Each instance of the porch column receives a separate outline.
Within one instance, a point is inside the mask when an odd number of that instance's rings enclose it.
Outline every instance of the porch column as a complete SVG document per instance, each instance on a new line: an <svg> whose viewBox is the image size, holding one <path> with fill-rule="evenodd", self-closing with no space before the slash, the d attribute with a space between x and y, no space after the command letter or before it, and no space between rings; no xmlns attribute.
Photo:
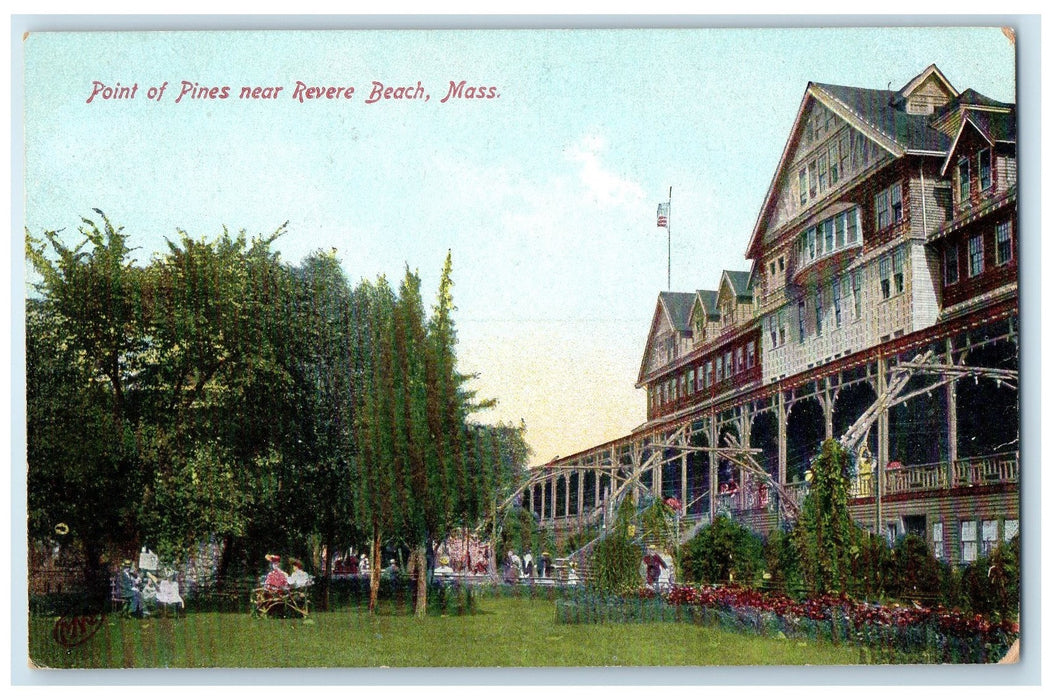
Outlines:
<svg viewBox="0 0 1052 700"><path fill-rule="evenodd" d="M570 472L567 472L563 477L565 486L564 487L564 517L568 519L570 515Z"/></svg>
<svg viewBox="0 0 1052 700"><path fill-rule="evenodd" d="M547 478L541 482L541 497L540 501L541 507L540 516L540 520L542 523L545 521L547 486Z"/></svg>
<svg viewBox="0 0 1052 700"><path fill-rule="evenodd" d="M948 453L949 465L948 485L953 486L953 466L958 458L958 441L956 379L946 384ZM951 338L946 339L946 363L952 365L954 361L953 356L953 343Z"/></svg>
<svg viewBox="0 0 1052 700"><path fill-rule="evenodd" d="M883 536L883 520L882 499L884 471L889 458L889 411L885 405L878 414L877 426L878 430L878 456L874 467L875 525L877 536ZM887 387L887 371L888 361L880 355L877 359L877 387L878 401L884 402L885 394Z"/></svg>
<svg viewBox="0 0 1052 700"><path fill-rule="evenodd" d="M709 480L710 484L709 495L709 507L710 521L714 519L717 501L718 479L718 459L715 452L709 452ZM717 433L715 413L711 413L709 422L710 446L718 447L717 441L718 435Z"/></svg>
<svg viewBox="0 0 1052 700"><path fill-rule="evenodd" d="M681 454L681 476L680 500L681 506L685 508L687 501L687 480L688 458L688 452L684 451ZM684 447L689 446L689 440L686 429L681 440Z"/></svg>
<svg viewBox="0 0 1052 700"><path fill-rule="evenodd" d="M784 392L779 390L777 396L777 419L778 433L777 437L778 449L777 480L780 485L785 485L787 476L787 417Z"/></svg>
<svg viewBox="0 0 1052 700"><path fill-rule="evenodd" d="M578 479L577 510L576 514L579 520L582 516L583 510L583 502L584 480L585 470L578 470L577 473Z"/></svg>

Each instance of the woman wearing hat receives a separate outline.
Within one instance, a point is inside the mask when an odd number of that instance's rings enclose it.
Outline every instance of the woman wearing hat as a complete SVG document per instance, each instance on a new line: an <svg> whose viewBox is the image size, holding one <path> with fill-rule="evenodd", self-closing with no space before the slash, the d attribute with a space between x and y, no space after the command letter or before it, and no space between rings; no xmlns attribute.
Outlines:
<svg viewBox="0 0 1052 700"><path fill-rule="evenodd" d="M293 558L289 560L294 572L288 576L287 583L293 588L302 588L310 586L313 581L313 577L303 570L303 564L298 558Z"/></svg>
<svg viewBox="0 0 1052 700"><path fill-rule="evenodd" d="M288 577L280 567L281 557L275 554L267 554L265 558L271 563L271 568L264 581L264 588L269 591L283 591L289 589L289 581Z"/></svg>

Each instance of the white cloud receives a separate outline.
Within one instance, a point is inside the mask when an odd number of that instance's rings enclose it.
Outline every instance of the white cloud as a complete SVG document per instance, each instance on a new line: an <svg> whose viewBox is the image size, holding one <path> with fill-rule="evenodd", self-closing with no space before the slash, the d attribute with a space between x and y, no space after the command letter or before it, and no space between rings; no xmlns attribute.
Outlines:
<svg viewBox="0 0 1052 700"><path fill-rule="evenodd" d="M582 183L591 194L595 202L601 206L624 205L636 205L643 197L643 190L639 185L610 170L602 161L602 156L607 150L607 141L602 135L586 135L564 150L567 159L580 165L579 177Z"/></svg>

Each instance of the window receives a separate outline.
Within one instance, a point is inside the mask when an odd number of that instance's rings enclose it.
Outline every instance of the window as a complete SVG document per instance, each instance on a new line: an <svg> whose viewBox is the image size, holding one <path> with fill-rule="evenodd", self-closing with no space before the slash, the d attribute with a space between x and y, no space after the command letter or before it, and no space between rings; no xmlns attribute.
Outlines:
<svg viewBox="0 0 1052 700"><path fill-rule="evenodd" d="M725 354L724 359L725 377L728 378L732 375L733 367L733 357L732 353L729 349Z"/></svg>
<svg viewBox="0 0 1052 700"><path fill-rule="evenodd" d="M835 219L835 245L837 249L845 247L845 231L847 218L846 214L840 214Z"/></svg>
<svg viewBox="0 0 1052 700"><path fill-rule="evenodd" d="M778 259L778 264L779 272L784 272L785 268L785 260L784 256L780 256Z"/></svg>
<svg viewBox="0 0 1052 700"><path fill-rule="evenodd" d="M832 296L835 325L838 329L841 325L841 288L839 279L834 279L832 283Z"/></svg>
<svg viewBox="0 0 1052 700"><path fill-rule="evenodd" d="M977 234L968 239L968 263L969 277L974 277L984 272L983 247L982 234Z"/></svg>
<svg viewBox="0 0 1052 700"><path fill-rule="evenodd" d="M856 270L852 272L852 288L854 308L854 319L858 321L861 317L861 304L862 270Z"/></svg>
<svg viewBox="0 0 1052 700"><path fill-rule="evenodd" d="M744 355L744 348L738 347L735 354L735 370L737 374L745 370Z"/></svg>
<svg viewBox="0 0 1052 700"><path fill-rule="evenodd" d="M713 360L708 360L705 366L705 380L704 378L706 388L712 385L713 381Z"/></svg>
<svg viewBox="0 0 1052 700"><path fill-rule="evenodd" d="M876 223L875 228L879 230L884 228L890 224L890 213L888 207L887 191L886 190L876 194L875 201Z"/></svg>
<svg viewBox="0 0 1052 700"><path fill-rule="evenodd" d="M851 151L849 145L849 138L848 134L842 134L840 137L839 149L840 167L840 176L846 178L848 173L851 154Z"/></svg>
<svg viewBox="0 0 1052 700"><path fill-rule="evenodd" d="M817 196L817 168L816 161L812 160L808 165L809 187L809 195L812 200Z"/></svg>
<svg viewBox="0 0 1052 700"><path fill-rule="evenodd" d="M715 380L717 383L723 380L723 359L722 355L716 358Z"/></svg>
<svg viewBox="0 0 1052 700"><path fill-rule="evenodd" d="M857 228L858 223L857 216L857 209L852 209L844 214L847 224L846 244L850 245L856 242L858 233Z"/></svg>
<svg viewBox="0 0 1052 700"><path fill-rule="evenodd" d="M939 522L932 525L932 542L933 554L935 558L941 560L945 558L945 551L943 533L943 524Z"/></svg>
<svg viewBox="0 0 1052 700"><path fill-rule="evenodd" d="M755 363L755 341L749 341L747 345L746 358L746 367L750 368L754 367Z"/></svg>
<svg viewBox="0 0 1052 700"><path fill-rule="evenodd" d="M944 286L948 286L954 284L958 281L959 276L958 248L955 242L951 242L944 252Z"/></svg>
<svg viewBox="0 0 1052 700"><path fill-rule="evenodd" d="M849 140L850 146L849 151L851 155L851 167L853 171L859 167L860 160L861 136L857 135L853 130L849 134Z"/></svg>
<svg viewBox="0 0 1052 700"><path fill-rule="evenodd" d="M831 253L834 249L834 222L832 218L821 223L819 227L822 232L822 234L824 241L824 253L826 254Z"/></svg>
<svg viewBox="0 0 1052 700"><path fill-rule="evenodd" d="M797 309L798 313L798 339L800 343L803 343L805 339L805 302L801 300L798 303Z"/></svg>
<svg viewBox="0 0 1052 700"><path fill-rule="evenodd" d="M1011 220L998 223L995 228L995 241L996 265L1002 265L1008 262L1012 259Z"/></svg>
<svg viewBox="0 0 1052 700"><path fill-rule="evenodd" d="M807 203L807 168L805 167L799 171L799 180L800 204L803 205Z"/></svg>
<svg viewBox="0 0 1052 700"><path fill-rule="evenodd" d="M680 374L678 384L679 385L677 397L682 398L686 396L686 379L685 375Z"/></svg>
<svg viewBox="0 0 1052 700"><path fill-rule="evenodd" d="M980 151L978 155L979 171L979 180L980 190L984 191L990 188L992 184L991 155L990 149L985 149Z"/></svg>
<svg viewBox="0 0 1052 700"><path fill-rule="evenodd" d="M861 157L862 165L866 167L869 163L870 155L870 144L868 139L864 137L860 136L861 146Z"/></svg>
<svg viewBox="0 0 1052 700"><path fill-rule="evenodd" d="M771 261L769 265L770 275L773 278L775 274L775 262Z"/></svg>
<svg viewBox="0 0 1052 700"><path fill-rule="evenodd" d="M824 153L820 155L818 162L818 186L819 192L823 192L827 189L828 183L828 159L827 154Z"/></svg>
<svg viewBox="0 0 1052 700"><path fill-rule="evenodd" d="M891 295L890 276L890 260L888 256L884 256L880 258L879 265L880 280L882 299L889 299Z"/></svg>
<svg viewBox="0 0 1052 700"><path fill-rule="evenodd" d="M902 221L903 217L903 212L902 189L900 184L898 182L890 188L890 202L892 219L892 223L896 223Z"/></svg>
<svg viewBox="0 0 1052 700"><path fill-rule="evenodd" d="M982 553L985 557L995 549L999 543L998 530L999 520L984 520L982 523Z"/></svg>
<svg viewBox="0 0 1052 700"><path fill-rule="evenodd" d="M778 317L779 335L778 345L784 345L786 342L786 330L787 322L786 318L788 311L785 309L779 311Z"/></svg>
<svg viewBox="0 0 1052 700"><path fill-rule="evenodd" d="M807 231L806 235L808 256L808 260L814 260L816 256L816 230L812 228Z"/></svg>
<svg viewBox="0 0 1052 700"><path fill-rule="evenodd" d="M671 389L671 401L675 402L678 398L677 389L677 383L674 378L670 379Z"/></svg>
<svg viewBox="0 0 1052 700"><path fill-rule="evenodd" d="M835 141L830 147L829 152L829 171L830 185L834 185L838 183L839 179L839 150L838 145Z"/></svg>
<svg viewBox="0 0 1052 700"><path fill-rule="evenodd" d="M892 258L892 268L895 293L900 295L904 290L904 274L903 270L904 266L905 250L903 246L894 251Z"/></svg>
<svg viewBox="0 0 1052 700"><path fill-rule="evenodd" d="M693 368L688 371L687 376L686 392L688 396L689 395L693 394L694 390L695 382L695 372Z"/></svg>
<svg viewBox="0 0 1052 700"><path fill-rule="evenodd" d="M1003 536L1004 542L1009 542L1019 534L1019 519L1006 519L1004 522L1004 527Z"/></svg>
<svg viewBox="0 0 1052 700"><path fill-rule="evenodd" d="M820 287L815 289L815 329L817 335L821 335L822 331L823 311L822 292L822 288Z"/></svg>
<svg viewBox="0 0 1052 700"><path fill-rule="evenodd" d="M969 563L975 561L978 552L977 529L975 521L960 521L961 535L961 561Z"/></svg>
<svg viewBox="0 0 1052 700"><path fill-rule="evenodd" d="M958 201L966 201L970 195L970 166L967 158L962 158L958 161L957 170Z"/></svg>
<svg viewBox="0 0 1052 700"><path fill-rule="evenodd" d="M901 184L897 183L878 193L875 198L876 226L878 230L899 222L903 219L903 208Z"/></svg>
<svg viewBox="0 0 1052 700"><path fill-rule="evenodd" d="M771 347L777 347L778 343L777 340L776 319L773 315L767 318L769 332L771 341Z"/></svg>

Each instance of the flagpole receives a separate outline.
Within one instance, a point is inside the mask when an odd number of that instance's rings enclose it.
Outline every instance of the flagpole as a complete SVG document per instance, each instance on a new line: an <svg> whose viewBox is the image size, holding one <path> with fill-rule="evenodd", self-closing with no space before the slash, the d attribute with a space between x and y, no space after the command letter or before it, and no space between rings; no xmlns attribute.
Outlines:
<svg viewBox="0 0 1052 700"><path fill-rule="evenodd" d="M671 203L672 187L670 186L669 191L667 224L666 228L668 236L668 256L667 279L668 291L671 291Z"/></svg>

